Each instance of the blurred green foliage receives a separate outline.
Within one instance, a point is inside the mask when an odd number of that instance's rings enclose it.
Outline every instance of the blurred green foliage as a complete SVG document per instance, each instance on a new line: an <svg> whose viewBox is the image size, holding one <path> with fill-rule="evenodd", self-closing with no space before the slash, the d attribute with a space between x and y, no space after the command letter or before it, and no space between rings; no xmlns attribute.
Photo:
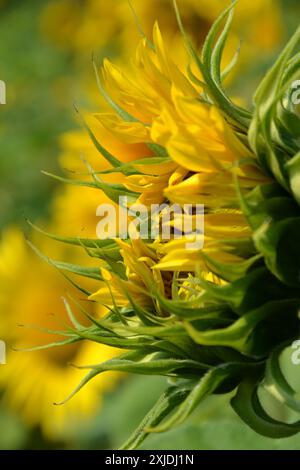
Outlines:
<svg viewBox="0 0 300 470"><path fill-rule="evenodd" d="M38 430L28 432L16 417L11 417L6 413L0 413L0 426L7 431L0 434L0 449L15 449L19 448L40 449L117 449L128 437L156 400L166 385L164 379L152 377L144 377L136 376L124 381L120 387L105 398L103 406L92 422L87 426L82 426L78 429L70 429L70 433L66 435L66 442L62 443L44 442ZM185 424L166 433L151 435L143 445L141 449L170 450L270 450L294 450L300 448L300 436L296 435L286 439L271 439L262 437L243 424L229 406L226 405L231 396L216 396L209 399L199 407Z"/></svg>
<svg viewBox="0 0 300 470"><path fill-rule="evenodd" d="M49 178L43 177L40 173L41 169L55 170L57 166L57 137L64 131L72 126L72 86L70 60L67 53L58 50L43 40L39 33L39 16L45 2L40 0L23 1L9 1L1 8L0 23L0 47L1 79L7 83L7 104L0 107L0 150L1 154L0 165L0 196L1 204L0 227L20 220L24 214L36 217L44 213L49 201L54 182Z"/></svg>

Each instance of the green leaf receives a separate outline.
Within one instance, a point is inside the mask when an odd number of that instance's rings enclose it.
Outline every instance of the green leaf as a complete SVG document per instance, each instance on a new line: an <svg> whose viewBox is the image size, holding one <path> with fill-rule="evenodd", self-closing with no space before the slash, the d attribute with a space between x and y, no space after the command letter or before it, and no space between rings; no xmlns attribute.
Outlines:
<svg viewBox="0 0 300 470"><path fill-rule="evenodd" d="M216 345L232 347L242 352L248 352L249 349L253 349L252 353L258 355L258 350L255 350L255 347L251 348L251 342L248 344L249 339L257 325L264 320L271 316L276 318L276 316L284 315L286 311L290 310L295 316L297 319L297 312L299 307L300 301L296 300L284 300L280 301L272 301L244 315L229 326L225 328L206 331L198 331L192 324L185 322L184 325L194 341L199 344L212 346Z"/></svg>
<svg viewBox="0 0 300 470"><path fill-rule="evenodd" d="M116 251L120 251L115 241L109 239L105 240L85 238L76 237L69 237L61 236L54 234L48 232L42 229L27 219L28 224L34 229L40 233L54 240L68 244L76 246L83 246L87 248L99 248L105 253L110 255Z"/></svg>
<svg viewBox="0 0 300 470"><path fill-rule="evenodd" d="M75 107L76 112L77 112L80 117L84 127L85 128L93 143L95 147L102 156L114 167L118 167L122 165L122 162L120 161L109 152L101 145L88 125L86 121L80 113L78 109Z"/></svg>
<svg viewBox="0 0 300 470"><path fill-rule="evenodd" d="M141 165L145 166L150 165L158 165L166 163L171 161L169 157L168 156L158 157L160 156L157 156L153 157L147 157L142 159L134 160L134 162L127 163L117 167L100 171L96 171L95 174L109 174L117 172L125 173L124 172L124 171L128 172L125 174L143 174L135 168Z"/></svg>
<svg viewBox="0 0 300 470"><path fill-rule="evenodd" d="M289 190L289 185L288 176L285 165L288 157L284 150L279 148L274 145L273 138L273 128L277 105L282 98L284 89L282 89L285 69L287 68L291 55L296 45L300 38L300 27L299 27L286 46L273 66L268 72L257 89L255 96L255 102L256 108L254 116L250 126L248 136L251 147L257 156L262 166L273 174L278 181L285 189Z"/></svg>
<svg viewBox="0 0 300 470"><path fill-rule="evenodd" d="M146 42L150 49L155 50L155 48L153 44L150 40L146 35L142 27L139 19L131 0L127 0L131 11L135 21L137 28L138 31L140 35Z"/></svg>
<svg viewBox="0 0 300 470"><path fill-rule="evenodd" d="M207 370L208 366L189 359L173 358L167 353L157 352L150 353L142 350L126 353L116 358L111 359L98 365L92 365L77 367L80 369L90 369L97 370L99 374L108 371L114 371L146 375L157 375L174 376L179 375L183 377L187 374L187 377L195 375L197 378L203 371Z"/></svg>
<svg viewBox="0 0 300 470"><path fill-rule="evenodd" d="M290 185L293 195L295 198L298 204L300 205L300 150L286 165L290 181ZM298 127L299 125L299 118L298 120Z"/></svg>
<svg viewBox="0 0 300 470"><path fill-rule="evenodd" d="M231 401L231 404L233 408L243 421L256 432L264 436L278 439L280 438L292 436L300 431L300 421L292 424L283 423L272 418L265 412L260 403L258 397L257 392L259 384L259 379L256 377L249 377L241 383L235 396Z"/></svg>
<svg viewBox="0 0 300 470"><path fill-rule="evenodd" d="M231 5L217 18L208 35L203 49L202 62L200 59L184 29L176 0L173 0L173 3L179 27L188 51L198 68L204 79L206 86L205 90L214 102L237 127L243 130L247 130L252 115L247 111L235 105L227 96L218 83L216 83L212 76L212 65L211 61L212 47L214 41L220 24L233 7L233 5ZM217 60L219 60L217 53L216 55Z"/></svg>
<svg viewBox="0 0 300 470"><path fill-rule="evenodd" d="M156 295L161 307L169 313L175 314L179 318L188 320L216 318L222 318L222 313L228 313L228 306L225 304L220 304L211 305L200 307L196 307L194 301L172 300L168 299L157 292Z"/></svg>
<svg viewBox="0 0 300 470"><path fill-rule="evenodd" d="M244 277L253 265L263 257L259 254L239 262L235 264L227 264L218 262L217 260L209 256L203 251L203 258L205 259L210 270L227 281L233 281L240 278Z"/></svg>
<svg viewBox="0 0 300 470"><path fill-rule="evenodd" d="M264 386L272 395L283 403L290 407L292 409L300 413L300 401L297 397L296 393L287 381L283 373L281 368L279 359L282 352L287 345L287 343L276 348L272 353L267 361L266 368L266 383Z"/></svg>
<svg viewBox="0 0 300 470"><path fill-rule="evenodd" d="M76 186L91 187L89 188L99 189L103 191L107 197L113 201L118 204L120 196L127 196L130 201L135 201L137 197L137 193L135 193L127 189L124 185L118 184L106 183L100 180L96 181L87 181L71 179L66 178L49 173L43 171L42 173L53 178L54 179L62 183Z"/></svg>
<svg viewBox="0 0 300 470"><path fill-rule="evenodd" d="M271 272L279 278L284 283L289 286L296 288L300 286L300 277L299 273L300 259L299 230L300 232L300 217L295 218L287 218L277 223L268 222L255 231L253 237L257 248L264 256L267 265Z"/></svg>
<svg viewBox="0 0 300 470"><path fill-rule="evenodd" d="M228 376L232 374L233 370L232 365L223 365L218 367L214 368L207 372L193 388L174 414L163 423L157 426L148 428L148 431L153 432L164 432L172 428L181 424L194 410L198 406L200 402L213 393Z"/></svg>
<svg viewBox="0 0 300 470"><path fill-rule="evenodd" d="M234 7L236 3L232 3L230 7L228 15L226 9L223 13L219 18L221 19L223 14L223 16L228 16L224 27L220 35L212 52L210 61L211 65L212 73L211 73L213 80L217 83L221 84L222 73L221 72L221 63L222 57L227 39L229 34L232 23L234 11Z"/></svg>
<svg viewBox="0 0 300 470"><path fill-rule="evenodd" d="M149 433L149 428L152 428L159 424L169 413L185 399L189 392L188 386L179 386L175 387L171 387L166 390L142 421L138 427L130 437L123 445L120 450L131 450L135 449L140 446L145 439Z"/></svg>
<svg viewBox="0 0 300 470"><path fill-rule="evenodd" d="M26 241L29 245L36 254L50 265L55 267L60 270L67 271L86 277L98 280L102 280L102 276L101 276L99 268L85 267L65 262L57 261L52 259L40 252L30 241Z"/></svg>

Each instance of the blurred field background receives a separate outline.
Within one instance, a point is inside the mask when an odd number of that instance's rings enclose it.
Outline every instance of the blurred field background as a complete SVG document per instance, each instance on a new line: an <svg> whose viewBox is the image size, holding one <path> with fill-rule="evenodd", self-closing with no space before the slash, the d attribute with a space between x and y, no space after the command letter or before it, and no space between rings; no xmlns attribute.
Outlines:
<svg viewBox="0 0 300 470"><path fill-rule="evenodd" d="M82 152L95 159L95 153L74 112L73 104L87 110L97 111L102 104L97 94L91 59L92 53L99 63L106 56L122 64L133 54L139 39L138 29L126 0L1 0L0 5L0 79L7 83L7 104L0 107L0 172L1 228L0 257L0 338L8 343L7 365L0 365L0 449L48 448L83 449L117 448L128 436L154 402L165 385L164 379L102 375L97 384L87 386L75 402L56 408L52 403L65 397L79 381L78 371L69 370L68 361L75 358L80 363L92 363L97 356L101 360L110 353L98 346L90 349L84 346L74 350L39 351L28 353L10 351L16 342L30 346L45 342L45 335L21 328L19 324L49 325L49 315L64 316L61 298L68 288L66 281L40 260L26 245L23 232L59 259L73 257L74 253L55 246L30 231L25 218L59 233L77 235L82 228L91 233L96 229L95 211L96 203L95 194L65 188L40 172L61 173L63 168L76 167ZM247 103L255 86L299 21L300 5L298 0L240 0L228 54L238 47L239 37L243 40L239 64L228 84L234 96ZM166 434L150 437L142 448L163 449L279 449L300 447L300 437L274 441L258 436L243 425L226 404L230 397L214 397L199 408L185 425ZM148 36L156 18L169 42L171 52L176 56L178 37L174 15L168 0L132 0ZM229 2L222 0L178 0L187 28L199 47L214 17ZM289 366L291 380L300 375L296 366ZM279 417L284 418L285 410L273 410Z"/></svg>

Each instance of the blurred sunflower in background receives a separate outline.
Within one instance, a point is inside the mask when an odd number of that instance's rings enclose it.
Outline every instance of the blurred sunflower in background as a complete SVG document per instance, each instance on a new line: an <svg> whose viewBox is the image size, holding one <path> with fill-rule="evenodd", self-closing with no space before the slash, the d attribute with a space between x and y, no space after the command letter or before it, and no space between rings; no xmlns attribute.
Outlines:
<svg viewBox="0 0 300 470"><path fill-rule="evenodd" d="M43 348L47 343L67 340L58 333L68 325L72 326L67 316L63 299L71 296L78 299L78 291L67 284L64 278L54 269L41 261L29 247L22 233L15 229L8 229L3 234L0 253L1 301L0 337L8 344L7 363L1 370L0 385L3 391L3 404L13 410L31 427L40 428L45 438L57 442L63 442L71 438L76 429L88 422L101 406L101 396L115 387L117 380L116 374L110 373L95 382L88 392L65 406L54 406L53 402L62 402L82 377L82 372L69 364L71 363L80 365L91 359L96 361L113 357L116 353L113 348L104 347L88 343L67 344L61 348ZM69 253L58 250L50 243L43 245L43 251L49 251L58 258L68 259ZM32 348L37 346L42 348L35 351L19 352L14 349ZM102 315L99 309L93 311L89 308L90 313L98 317ZM58 331L55 335L50 336L51 331ZM76 255L73 249L72 260Z"/></svg>
<svg viewBox="0 0 300 470"><path fill-rule="evenodd" d="M179 36L178 29L171 5L168 0L133 0L129 1L119 0L109 3L104 0L74 0L56 0L46 6L42 20L42 29L48 37L62 47L72 49L81 54L89 50L102 48L111 45L120 48L121 52L126 54L138 39L139 29L131 27L132 19L129 9L131 5L135 17L139 19L147 36L151 37L153 24L159 19L160 26L168 39ZM253 54L262 49L268 51L280 42L282 25L280 18L280 9L278 0L257 0L253 2L242 0L237 4L237 14L234 24L234 33L242 36L246 43L244 47L249 47ZM226 0L181 0L180 4L183 12L183 19L189 26L189 33L193 35L197 45L201 45L213 21L227 5ZM101 24L101 34L99 34L99 24Z"/></svg>
<svg viewBox="0 0 300 470"><path fill-rule="evenodd" d="M176 50L175 63L180 64L185 62L186 57L170 0L115 0L111 3L104 0L56 0L46 5L41 21L41 33L61 50L68 51L72 56L76 70L76 75L80 77L85 90L84 96L92 104L100 101L94 78L90 72L91 54L113 57L120 63L130 60L130 52L135 46L142 33L151 38L153 25L158 19L168 50ZM280 17L281 9L279 0L257 0L253 2L242 0L236 6L237 14L223 56L224 65L228 65L233 59L237 62L234 71L226 80L234 82L239 72L251 72L255 63L256 70L265 65L265 59L280 43L284 34L284 27ZM201 46L213 21L227 5L227 0L181 0L180 5L185 23L189 25L188 30L197 48ZM99 34L99 24L101 24L101 34ZM248 98L248 92L244 96Z"/></svg>

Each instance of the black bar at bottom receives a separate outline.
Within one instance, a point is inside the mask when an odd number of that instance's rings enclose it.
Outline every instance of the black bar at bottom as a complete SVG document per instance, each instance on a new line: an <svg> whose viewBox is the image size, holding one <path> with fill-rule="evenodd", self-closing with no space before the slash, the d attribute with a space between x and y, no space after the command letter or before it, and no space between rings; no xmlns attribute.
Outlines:
<svg viewBox="0 0 300 470"><path fill-rule="evenodd" d="M295 451L205 451L198 450L192 451L115 451L111 450L73 451L68 450L34 451L23 451L19 450L13 451L0 451L1 470L7 468L6 465L28 465L27 469L36 465L40 468L44 464L48 466L58 463L61 469L63 465L82 464L86 466L90 459L93 464L97 463L97 468L117 468L141 469L146 468L187 469L196 466L204 468L203 466L213 463L219 465L223 465L227 463L231 465L236 463L240 465L255 463L271 465L278 463L285 466L290 462L299 464L299 451L295 449Z"/></svg>

